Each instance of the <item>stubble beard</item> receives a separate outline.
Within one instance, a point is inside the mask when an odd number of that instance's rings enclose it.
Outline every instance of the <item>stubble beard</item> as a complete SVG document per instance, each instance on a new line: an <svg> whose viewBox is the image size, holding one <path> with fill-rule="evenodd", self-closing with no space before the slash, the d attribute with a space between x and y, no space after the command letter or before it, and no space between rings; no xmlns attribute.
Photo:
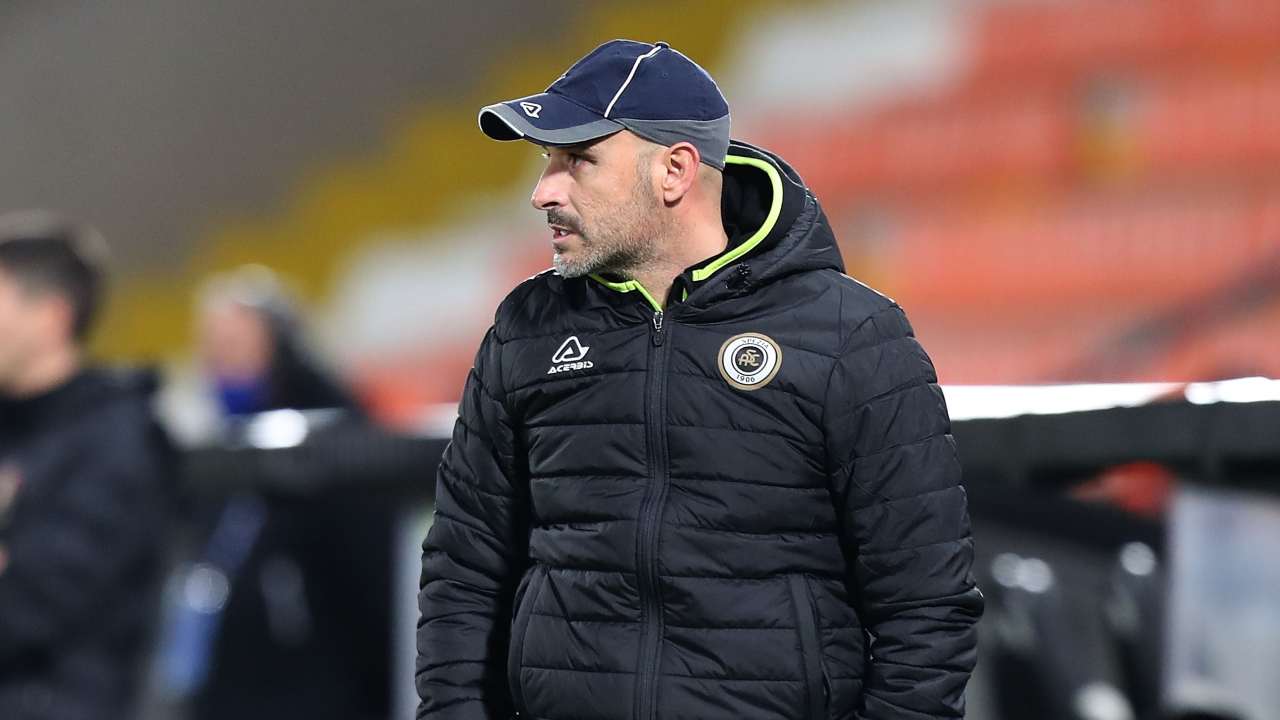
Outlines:
<svg viewBox="0 0 1280 720"><path fill-rule="evenodd" d="M584 224L554 210L548 212L548 222L566 225L575 231L581 243L573 259L555 251L552 261L555 269L562 277L573 278L596 274L608 274L630 279L640 270L650 265L658 258L660 245L665 234L664 220L652 188L639 180L629 202L612 213L600 213L609 219L588 229Z"/></svg>
<svg viewBox="0 0 1280 720"><path fill-rule="evenodd" d="M615 236L610 233L597 233L593 238L584 233L579 235L582 244L572 258L558 252L553 253L553 267L562 277L573 278L594 274L615 275L629 279L640 269L651 263L655 256L653 236L646 234Z"/></svg>

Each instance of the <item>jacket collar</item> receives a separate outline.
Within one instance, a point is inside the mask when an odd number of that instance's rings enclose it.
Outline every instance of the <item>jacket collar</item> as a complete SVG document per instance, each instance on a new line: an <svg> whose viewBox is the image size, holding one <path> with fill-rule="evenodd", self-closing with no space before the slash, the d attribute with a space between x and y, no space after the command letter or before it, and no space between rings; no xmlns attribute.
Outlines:
<svg viewBox="0 0 1280 720"><path fill-rule="evenodd" d="M0 436L17 436L42 431L45 427L65 422L68 418L80 417L119 401L139 398L144 401L155 392L159 379L154 371L137 369L129 370L88 367L81 370L62 384L38 395L19 399L0 397Z"/></svg>
<svg viewBox="0 0 1280 720"><path fill-rule="evenodd" d="M777 155L744 142L732 141L727 155L722 200L722 216L730 242L723 252L688 268L676 278L666 304L667 310L679 304L706 306L727 298L745 294L780 277L802 271L829 268L843 271L844 266L826 218L796 172ZM613 291L625 293L634 292L656 310L663 310L663 304L636 281L611 279L600 275L591 275L592 280Z"/></svg>

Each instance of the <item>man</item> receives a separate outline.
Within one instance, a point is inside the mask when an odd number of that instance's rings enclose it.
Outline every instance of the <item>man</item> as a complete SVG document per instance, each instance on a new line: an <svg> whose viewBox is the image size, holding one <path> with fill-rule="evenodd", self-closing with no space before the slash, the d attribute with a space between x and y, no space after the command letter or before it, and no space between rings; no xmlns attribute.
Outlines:
<svg viewBox="0 0 1280 720"><path fill-rule="evenodd" d="M8 720L129 718L146 631L154 611L150 590L157 578L166 514L165 443L150 418L147 383L85 368L83 346L101 301L103 272L100 266L101 240L93 231L42 213L0 216L0 716Z"/></svg>
<svg viewBox="0 0 1280 720"><path fill-rule="evenodd" d="M971 576L972 546L958 462L935 372L897 304L845 276L830 225L794 170L768 151L730 140L728 107L709 74L671 47L619 40L604 44L575 64L544 93L483 108L480 127L495 140L526 139L544 147L549 160L531 198L550 226L555 269L526 280L501 304L467 381L452 441L439 470L434 523L425 541L417 670L420 718L755 718L854 718L877 720L961 717L983 599Z"/></svg>

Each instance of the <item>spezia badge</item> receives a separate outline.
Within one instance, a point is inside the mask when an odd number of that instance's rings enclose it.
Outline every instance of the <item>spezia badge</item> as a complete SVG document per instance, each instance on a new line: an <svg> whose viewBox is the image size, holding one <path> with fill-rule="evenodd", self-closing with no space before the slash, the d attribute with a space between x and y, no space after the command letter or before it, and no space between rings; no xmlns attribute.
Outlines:
<svg viewBox="0 0 1280 720"><path fill-rule="evenodd" d="M739 389L749 391L758 389L768 384L778 372L782 362L781 349L777 343L767 336L757 333L744 333L729 338L721 347L719 354L719 368L722 375L729 384Z"/></svg>

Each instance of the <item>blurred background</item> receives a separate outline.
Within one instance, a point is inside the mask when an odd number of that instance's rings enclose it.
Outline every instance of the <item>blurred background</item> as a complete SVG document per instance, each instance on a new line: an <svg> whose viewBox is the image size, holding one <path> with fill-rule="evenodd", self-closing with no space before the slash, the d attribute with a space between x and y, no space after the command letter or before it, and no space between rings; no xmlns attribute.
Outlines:
<svg viewBox="0 0 1280 720"><path fill-rule="evenodd" d="M303 578L380 590L330 609L337 625L365 617L378 641L360 651L382 659L352 691L351 717L408 717L417 561L439 451L472 357L498 302L518 281L549 266L542 219L526 202L542 162L534 146L488 142L474 124L483 104L540 90L587 50L612 37L667 41L713 72L731 105L735 135L786 157L817 193L834 225L850 274L893 297L907 310L947 389L970 489L982 584L989 598L980 668L970 691L970 716L979 720L1153 718L1178 708L1241 718L1280 719L1280 567L1268 549L1280 541L1278 487L1280 376L1280 0L944 0L630 2L411 2L123 0L102 3L7 0L0 8L0 209L54 208L97 224L113 248L111 303L92 346L104 361L162 366L158 410L187 455L188 529L176 553L148 702L154 716L249 717L247 707L293 686L271 675L278 662L228 676L226 657L260 652L251 644L205 651L171 640L183 611L235 627L228 599L252 577L267 598L257 612L281 647L323 630L281 610ZM205 562L219 529L243 537ZM211 379L236 376L272 386L272 394ZM210 652L214 669L168 670ZM310 542L334 531L333 548Z"/></svg>

